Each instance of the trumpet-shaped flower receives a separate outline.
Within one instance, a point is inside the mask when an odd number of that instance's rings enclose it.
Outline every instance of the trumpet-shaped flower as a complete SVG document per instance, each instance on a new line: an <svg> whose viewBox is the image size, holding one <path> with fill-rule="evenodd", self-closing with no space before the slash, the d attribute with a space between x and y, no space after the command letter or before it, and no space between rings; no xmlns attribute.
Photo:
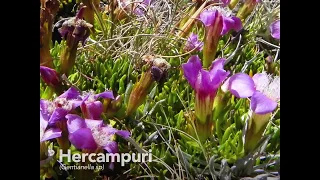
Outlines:
<svg viewBox="0 0 320 180"><path fill-rule="evenodd" d="M221 8L214 8L216 9L207 10L203 11L200 15L200 19L205 26L205 37L203 50L204 66L208 67L215 58L216 53L218 44L220 37L226 34L230 31L233 30L238 31L242 29L242 24L240 19L234 16L233 16L228 12Z"/></svg>
<svg viewBox="0 0 320 180"><path fill-rule="evenodd" d="M86 7L87 6L82 6L84 7L81 7L76 16L69 19L62 24L62 27L58 29L61 35L66 41L66 46L63 50L60 57L61 64L61 68L59 72L62 74L67 74L67 76L72 69L75 63L78 44L81 40L83 46L85 44L90 35L91 30L93 27L93 25L89 23L82 19L84 15L84 11Z"/></svg>
<svg viewBox="0 0 320 180"><path fill-rule="evenodd" d="M203 130L198 131L203 133L203 138L207 138L210 132L211 134L211 129L210 124L212 120L212 112L214 100L218 89L223 81L226 79L229 74L224 68L224 64L226 59L221 58L217 59L213 62L210 71L202 69L200 58L196 55L189 57L188 62L182 65L185 77L188 81L191 86L195 91L195 114L198 120L198 127L203 126L209 129Z"/></svg>
<svg viewBox="0 0 320 180"><path fill-rule="evenodd" d="M255 148L262 136L265 129L266 128L272 113L276 108L278 104L277 103L280 99L280 77L276 76L272 77L264 72L264 73L255 74L252 78L246 74L242 73L238 73L229 78L225 83L222 88L225 92L228 88L232 94L239 98L244 98L251 97L250 108L249 114L250 118L247 125L247 130L245 136L245 141L244 147L246 155Z"/></svg>
<svg viewBox="0 0 320 180"><path fill-rule="evenodd" d="M101 148L106 150L110 153L118 153L118 147L117 143L113 139L114 135L116 134L124 138L130 137L130 132L125 130L118 130L114 128L109 125L105 125L102 120L84 119L77 115L69 114L66 116L67 120L67 125L69 133L69 139L72 144L78 149L97 150L97 148Z"/></svg>
<svg viewBox="0 0 320 180"><path fill-rule="evenodd" d="M252 111L257 114L265 114L274 111L277 106L277 101L280 100L280 77L277 76L273 78L269 75L264 72L264 73L255 74L252 78L248 75L243 73L238 73L229 78L223 86L224 92L227 88L234 95L239 98L246 98L251 97L251 101L250 106Z"/></svg>

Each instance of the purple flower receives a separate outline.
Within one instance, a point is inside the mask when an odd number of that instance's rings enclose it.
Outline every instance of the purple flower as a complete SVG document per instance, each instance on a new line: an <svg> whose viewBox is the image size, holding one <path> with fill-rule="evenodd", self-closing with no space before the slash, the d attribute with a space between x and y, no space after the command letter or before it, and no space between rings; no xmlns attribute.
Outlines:
<svg viewBox="0 0 320 180"><path fill-rule="evenodd" d="M62 132L60 129L56 128L51 128L47 129L48 125L48 121L49 119L48 115L43 113L40 110L40 142L41 142L55 138L60 137Z"/></svg>
<svg viewBox="0 0 320 180"><path fill-rule="evenodd" d="M241 20L237 17L228 15L228 12L227 12L222 9L214 9L212 10L207 10L203 11L200 15L200 19L206 27L207 28L211 26L213 26L217 28L218 31L215 33L217 33L223 36L223 35L227 34L230 30L233 30L238 31L242 29L242 24ZM221 28L216 27L217 26L222 26L222 30L220 31ZM222 18L222 22L218 19L220 19L221 16Z"/></svg>
<svg viewBox="0 0 320 180"><path fill-rule="evenodd" d="M221 0L221 1L225 7L226 6L230 3L230 1L232 0Z"/></svg>
<svg viewBox="0 0 320 180"><path fill-rule="evenodd" d="M130 136L130 132L125 130L118 130L114 128L109 125L105 125L102 120L83 119L77 115L69 114L66 116L67 120L67 125L69 133L69 140L76 148L80 149L97 150L97 148L101 148L106 150L110 153L118 153L118 147L117 143L113 139L115 134L119 135L124 138L128 138Z"/></svg>
<svg viewBox="0 0 320 180"><path fill-rule="evenodd" d="M229 74L229 72L225 71L223 68L224 64L226 60L223 58L216 59L212 64L210 71L209 71L202 69L202 67L200 59L198 55L194 55L189 58L188 62L183 64L182 67L184 71L184 76L195 91L202 96L207 96L211 94L215 94L221 83Z"/></svg>
<svg viewBox="0 0 320 180"><path fill-rule="evenodd" d="M131 0L120 0L121 4L121 6L120 7L126 11L129 12L131 11L132 12L138 16L143 16L147 10L147 7L150 6L151 0L140 0L132 2Z"/></svg>
<svg viewBox="0 0 320 180"><path fill-rule="evenodd" d="M278 20L274 22L269 26L271 34L272 37L279 40L280 38L280 20Z"/></svg>
<svg viewBox="0 0 320 180"><path fill-rule="evenodd" d="M210 70L209 71L202 69L201 61L197 55L194 55L189 58L188 62L183 64L182 66L184 73L185 78L186 78L191 86L195 91L195 114L198 120L200 120L195 123L201 123L195 126L202 127L207 129L198 129L198 134L201 139L206 139L212 132L212 126L210 125L212 122L212 112L214 100L218 89L221 83L226 79L230 72L225 71L223 68L226 60L222 58L217 59L213 62Z"/></svg>
<svg viewBox="0 0 320 180"><path fill-rule="evenodd" d="M73 87L71 87L66 91L58 97L51 101L40 99L40 109L42 113L47 115L48 117L49 124L55 124L56 122L61 120L65 118L65 114L66 115L71 111L77 107L81 105L80 104L76 99L81 94L78 90Z"/></svg>
<svg viewBox="0 0 320 180"><path fill-rule="evenodd" d="M80 106L83 116L88 119L101 119L101 115L103 111L103 105L99 100L98 102L98 98L105 98L114 99L114 96L112 91L106 91L102 93L96 94L95 95L93 91L90 91L85 93L79 98L82 100L77 100L77 104L80 104Z"/></svg>
<svg viewBox="0 0 320 180"><path fill-rule="evenodd" d="M277 76L273 77L264 72L262 73L255 74L252 78L248 75L243 73L238 73L234 75L227 80L222 87L223 91L229 90L234 95L239 98L244 98L251 97L249 114L250 118L246 124L246 132L244 142L244 146L245 154L247 154L255 149L255 148L262 136L264 131L267 126L271 116L271 114L276 108L278 104L277 103L280 99L280 77Z"/></svg>
<svg viewBox="0 0 320 180"><path fill-rule="evenodd" d="M135 14L139 16L140 16L144 15L147 9L147 8L150 4L151 0L140 0L140 2L139 0L137 4L136 2L136 7L134 11Z"/></svg>
<svg viewBox="0 0 320 180"><path fill-rule="evenodd" d="M270 74L269 76L265 72L256 74L252 78L248 75L243 73L238 73L229 78L224 84L222 89L225 91L228 89L234 95L239 98L246 98L251 97L250 108L254 113L259 114L265 114L273 112L277 108L277 103L280 99L280 77L276 76L273 79Z"/></svg>
<svg viewBox="0 0 320 180"><path fill-rule="evenodd" d="M232 16L230 17L227 12L220 8L214 8L216 9L207 10L203 11L200 15L200 19L205 26L205 34L203 50L203 63L204 67L206 67L210 66L212 62L215 58L220 37L226 34L231 30L239 31L242 27L242 24L240 19L236 17Z"/></svg>
<svg viewBox="0 0 320 180"><path fill-rule="evenodd" d="M40 75L45 83L49 86L54 87L56 87L60 82L58 73L53 69L49 68L45 66L40 66Z"/></svg>
<svg viewBox="0 0 320 180"><path fill-rule="evenodd" d="M199 41L198 39L198 35L193 33L191 33L191 34L187 40L187 42L185 48L186 51L190 51L194 49L196 51L201 51L203 46L203 42Z"/></svg>

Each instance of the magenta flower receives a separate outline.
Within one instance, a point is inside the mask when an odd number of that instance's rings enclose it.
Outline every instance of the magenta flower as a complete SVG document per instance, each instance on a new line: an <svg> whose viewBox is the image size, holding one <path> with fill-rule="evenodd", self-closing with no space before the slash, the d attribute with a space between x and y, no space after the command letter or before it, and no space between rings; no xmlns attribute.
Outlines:
<svg viewBox="0 0 320 180"><path fill-rule="evenodd" d="M279 40L280 38L280 20L278 20L274 22L269 26L271 34L272 37Z"/></svg>
<svg viewBox="0 0 320 180"><path fill-rule="evenodd" d="M51 101L40 99L40 109L42 113L47 115L48 117L49 124L54 124L58 121L63 120L68 113L79 106L80 106L80 103L76 100L80 94L78 90L73 87L71 87L66 91L58 97Z"/></svg>
<svg viewBox="0 0 320 180"><path fill-rule="evenodd" d="M198 39L198 35L193 33L190 33L192 34L188 37L187 42L185 48L186 51L190 51L194 49L196 51L201 51L203 46L203 42L199 41Z"/></svg>
<svg viewBox="0 0 320 180"><path fill-rule="evenodd" d="M276 108L278 104L277 103L280 99L280 77L276 76L272 77L264 72L264 73L255 74L252 78L248 75L243 73L238 73L234 75L227 80L222 87L223 91L229 90L234 95L239 98L244 98L251 97L249 115L250 117L247 124L244 145L245 154L247 154L256 148L256 146L261 138L270 119L272 113Z"/></svg>
<svg viewBox="0 0 320 180"><path fill-rule="evenodd" d="M232 0L221 0L221 1L223 4L223 6L227 6L230 2Z"/></svg>
<svg viewBox="0 0 320 180"><path fill-rule="evenodd" d="M149 5L150 7L151 0L140 0L136 1L128 0L120 0L121 4L120 2L121 6L120 7L126 11L129 12L131 11L132 12L138 16L143 16L145 13L148 7ZM133 12L132 10L133 8Z"/></svg>
<svg viewBox="0 0 320 180"><path fill-rule="evenodd" d="M47 114L45 114L40 111L40 142L41 142L55 138L60 137L62 132L60 129L56 128L47 128L48 126L48 122L49 118Z"/></svg>
<svg viewBox="0 0 320 180"><path fill-rule="evenodd" d="M213 62L210 70L209 71L202 69L201 61L197 55L194 55L189 58L188 62L183 64L182 66L184 73L185 78L186 78L191 86L195 91L195 114L199 122L198 127L202 127L206 129L198 129L199 131L198 133L201 138L206 138L210 135L211 131L210 125L212 122L212 112L214 100L218 89L223 81L226 79L230 72L225 71L223 68L226 60L222 58L217 59Z"/></svg>
<svg viewBox="0 0 320 180"><path fill-rule="evenodd" d="M95 95L93 91L90 91L83 94L83 95L78 98L81 100L77 100L76 103L76 104L80 104L80 106L83 116L88 119L101 119L101 115L103 112L103 104L97 99L101 98L105 98L114 99L114 96L112 91L106 91L102 93L96 94Z"/></svg>
<svg viewBox="0 0 320 180"><path fill-rule="evenodd" d="M151 0L140 0L140 2L139 0L137 4L136 2L136 7L134 11L135 14L139 16L140 16L144 15L146 11L148 6L150 6Z"/></svg>
<svg viewBox="0 0 320 180"><path fill-rule="evenodd" d="M215 32L219 34L222 36L226 34L231 30L233 30L238 31L242 29L242 24L241 20L237 17L236 16L232 16L227 12L225 10L216 8L217 9L207 10L203 11L200 15L200 19L202 22L206 27L207 28L214 26L220 26L223 28L217 28L217 32ZM220 21L220 18L222 18L222 21Z"/></svg>
<svg viewBox="0 0 320 180"><path fill-rule="evenodd" d="M64 22L63 21L62 27L58 29L59 32L62 38L65 38L67 41L67 45L73 46L77 46L80 41L82 42L82 45L84 45L89 37L90 35L90 28L92 28L94 26L89 23L88 23L84 20L83 19L85 8L83 7L81 7L77 13L76 16L71 18ZM71 41L75 43L76 44L71 43Z"/></svg>
<svg viewBox="0 0 320 180"><path fill-rule="evenodd" d="M43 80L48 86L55 87L58 85L59 85L60 81L58 73L53 69L49 68L45 66L40 66L40 75Z"/></svg>
<svg viewBox="0 0 320 180"><path fill-rule="evenodd" d="M257 114L266 114L274 111L277 107L277 103L280 99L280 77L276 76L273 78L265 73L255 74L252 78L248 75L243 73L237 73L228 79L223 86L224 92L227 88L234 95L239 98L246 98L251 97L250 107L253 112Z"/></svg>
<svg viewBox="0 0 320 180"><path fill-rule="evenodd" d="M106 150L110 153L118 153L118 147L117 143L113 139L114 135L116 134L124 138L128 138L130 136L130 132L125 130L118 130L114 128L109 125L105 125L102 120L83 119L77 115L69 114L66 116L67 120L67 125L69 133L69 139L72 144L78 149L97 150L97 148L101 148Z"/></svg>
<svg viewBox="0 0 320 180"><path fill-rule="evenodd" d="M242 29L242 24L240 19L234 16L230 16L227 12L222 9L218 8L214 8L216 9L207 10L203 11L200 15L200 19L205 26L205 37L203 51L203 63L204 67L208 67L212 62L215 58L216 53L217 49L218 43L221 37L222 36L226 34L230 31L233 30L238 31Z"/></svg>

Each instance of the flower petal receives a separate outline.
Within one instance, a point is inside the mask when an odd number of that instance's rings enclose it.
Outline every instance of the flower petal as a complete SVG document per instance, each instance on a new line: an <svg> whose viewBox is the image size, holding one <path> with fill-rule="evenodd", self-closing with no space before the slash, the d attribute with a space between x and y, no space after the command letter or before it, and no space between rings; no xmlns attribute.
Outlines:
<svg viewBox="0 0 320 180"><path fill-rule="evenodd" d="M274 22L270 25L269 29L270 27L271 36L274 38L279 40L280 38L280 20L278 20Z"/></svg>
<svg viewBox="0 0 320 180"><path fill-rule="evenodd" d="M221 0L223 4L223 6L227 6L230 2L232 0Z"/></svg>
<svg viewBox="0 0 320 180"><path fill-rule="evenodd" d="M210 73L211 74L214 76L217 72L219 70L224 70L224 64L226 60L225 58L219 58L213 61L211 66Z"/></svg>
<svg viewBox="0 0 320 180"><path fill-rule="evenodd" d="M138 16L143 16L145 14L145 10L143 9L146 8L141 5L139 5L134 9L134 13Z"/></svg>
<svg viewBox="0 0 320 180"><path fill-rule="evenodd" d="M99 127L103 127L103 120L99 120L85 119L86 126L91 129L93 129Z"/></svg>
<svg viewBox="0 0 320 180"><path fill-rule="evenodd" d="M229 86L230 82L229 84L230 78L227 78L223 84L222 83L221 89L225 94L229 89L229 88L230 84Z"/></svg>
<svg viewBox="0 0 320 180"><path fill-rule="evenodd" d="M52 128L47 130L46 130L43 135L41 140L39 141L41 142L55 138L60 137L62 132L60 129L56 128Z"/></svg>
<svg viewBox="0 0 320 180"><path fill-rule="evenodd" d="M218 15L219 11L218 13L218 10L207 10L203 11L200 15L200 19L205 26L210 26L215 24L215 20Z"/></svg>
<svg viewBox="0 0 320 180"><path fill-rule="evenodd" d="M72 144L77 148L79 149L83 149L96 150L97 146L97 145L92 135L92 133L90 129L88 128L82 128L74 132L69 134L69 139Z"/></svg>
<svg viewBox="0 0 320 180"><path fill-rule="evenodd" d="M48 114L48 110L47 110L49 102L48 100L40 99L40 109L43 113Z"/></svg>
<svg viewBox="0 0 320 180"><path fill-rule="evenodd" d="M254 82L250 76L244 73L237 73L230 78L229 84L229 88L230 92L238 98L246 98L252 96L255 91L255 86Z"/></svg>
<svg viewBox="0 0 320 180"><path fill-rule="evenodd" d="M190 57L187 63L182 64L182 66L184 73L185 78L187 79L189 83L192 87L194 90L197 79L198 76L202 67L200 59L198 56L199 55L194 55Z"/></svg>
<svg viewBox="0 0 320 180"><path fill-rule="evenodd" d="M188 37L187 42L185 46L185 50L188 51L190 51L194 49L196 51L201 51L203 47L203 42L199 41L198 39L198 35L193 33L190 33L192 34Z"/></svg>
<svg viewBox="0 0 320 180"><path fill-rule="evenodd" d="M213 87L213 88L218 89L218 88L220 85L227 77L230 73L229 71L224 70L224 64L226 60L225 58L219 58L214 61L213 62L211 66L210 75L211 83Z"/></svg>
<svg viewBox="0 0 320 180"><path fill-rule="evenodd" d="M49 121L50 124L54 124L59 121L62 120L64 120L66 115L68 114L68 110L67 110L63 108L56 108L53 112L49 120Z"/></svg>
<svg viewBox="0 0 320 180"><path fill-rule="evenodd" d="M85 104L86 108L85 108L87 112L86 115L89 117L85 117L89 119L94 119L96 120L101 119L101 115L103 112L103 105L100 101L96 101L91 103Z"/></svg>
<svg viewBox="0 0 320 180"><path fill-rule="evenodd" d="M237 17L233 16L231 17L227 17L223 16L223 29L221 33L221 35L223 35L227 34L230 30L234 30L238 32L239 31L242 29L242 24L241 20Z"/></svg>
<svg viewBox="0 0 320 180"><path fill-rule="evenodd" d="M95 97L94 95L95 99L101 98L105 98L114 99L114 96L112 91L107 91L100 93L95 95Z"/></svg>
<svg viewBox="0 0 320 180"><path fill-rule="evenodd" d="M126 138L130 137L131 133L129 131L123 130L117 130L116 134L124 138Z"/></svg>
<svg viewBox="0 0 320 180"><path fill-rule="evenodd" d="M69 114L65 116L67 120L67 125L69 133L72 133L82 128L86 128L87 126L84 119L77 115L71 114Z"/></svg>
<svg viewBox="0 0 320 180"><path fill-rule="evenodd" d="M71 99L76 99L80 94L80 93L76 88L72 87L70 87L70 88L58 97L62 98Z"/></svg>
<svg viewBox="0 0 320 180"><path fill-rule="evenodd" d="M149 6L151 2L151 0L143 0L141 3L147 6Z"/></svg>
<svg viewBox="0 0 320 180"><path fill-rule="evenodd" d="M264 73L259 73L255 74L252 78L255 84L256 90L263 92L263 91L267 89L270 83L270 79L268 75L266 74L268 73L262 72Z"/></svg>
<svg viewBox="0 0 320 180"><path fill-rule="evenodd" d="M264 114L272 112L276 109L277 105L278 104L274 101L270 99L266 96L260 92L258 91L257 91L252 95L251 100L250 106L251 110L257 114Z"/></svg>
<svg viewBox="0 0 320 180"><path fill-rule="evenodd" d="M195 91L199 94L206 96L210 94L215 94L216 92L214 88L214 84L211 83L210 77L210 73L208 71L201 69L201 70L197 78L196 84L195 87Z"/></svg>
<svg viewBox="0 0 320 180"><path fill-rule="evenodd" d="M48 122L46 118L47 118L46 115L47 114L45 114L40 111L40 128L44 130L47 128L48 124Z"/></svg>
<svg viewBox="0 0 320 180"><path fill-rule="evenodd" d="M72 105L72 109L76 109L78 107L82 104L83 100L69 100L69 101Z"/></svg>
<svg viewBox="0 0 320 180"><path fill-rule="evenodd" d="M223 4L225 6L229 4L231 0L221 0L221 1Z"/></svg>
<svg viewBox="0 0 320 180"><path fill-rule="evenodd" d="M109 141L105 147L104 145L104 149L108 151L108 153L118 153L119 151L117 142L111 141L110 142Z"/></svg>
<svg viewBox="0 0 320 180"><path fill-rule="evenodd" d="M55 86L58 85L60 80L59 79L58 73L53 69L43 66L40 66L40 74L42 78L45 83L51 86Z"/></svg>

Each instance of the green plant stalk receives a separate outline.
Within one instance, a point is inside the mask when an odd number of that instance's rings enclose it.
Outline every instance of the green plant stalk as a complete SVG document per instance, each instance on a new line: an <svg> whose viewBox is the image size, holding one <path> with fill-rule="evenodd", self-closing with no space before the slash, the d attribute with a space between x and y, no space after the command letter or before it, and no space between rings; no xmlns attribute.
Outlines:
<svg viewBox="0 0 320 180"><path fill-rule="evenodd" d="M262 137L264 131L267 126L272 113L262 114L262 115L254 113L253 112L249 120L247 130L245 137L245 142L244 147L245 153L246 155L250 153L253 149L254 150L259 141Z"/></svg>
<svg viewBox="0 0 320 180"><path fill-rule="evenodd" d="M207 96L203 96L202 94L196 92L195 97L196 95L195 102L195 113L196 117L195 124L198 135L200 140L204 141L212 135L213 133L215 121L213 121L213 106L215 97L215 93Z"/></svg>
<svg viewBox="0 0 320 180"><path fill-rule="evenodd" d="M60 74L64 74L68 75L70 72L75 63L77 50L77 46L78 42L74 44L76 45L66 46L66 47L63 51L60 58L61 63L61 67Z"/></svg>

